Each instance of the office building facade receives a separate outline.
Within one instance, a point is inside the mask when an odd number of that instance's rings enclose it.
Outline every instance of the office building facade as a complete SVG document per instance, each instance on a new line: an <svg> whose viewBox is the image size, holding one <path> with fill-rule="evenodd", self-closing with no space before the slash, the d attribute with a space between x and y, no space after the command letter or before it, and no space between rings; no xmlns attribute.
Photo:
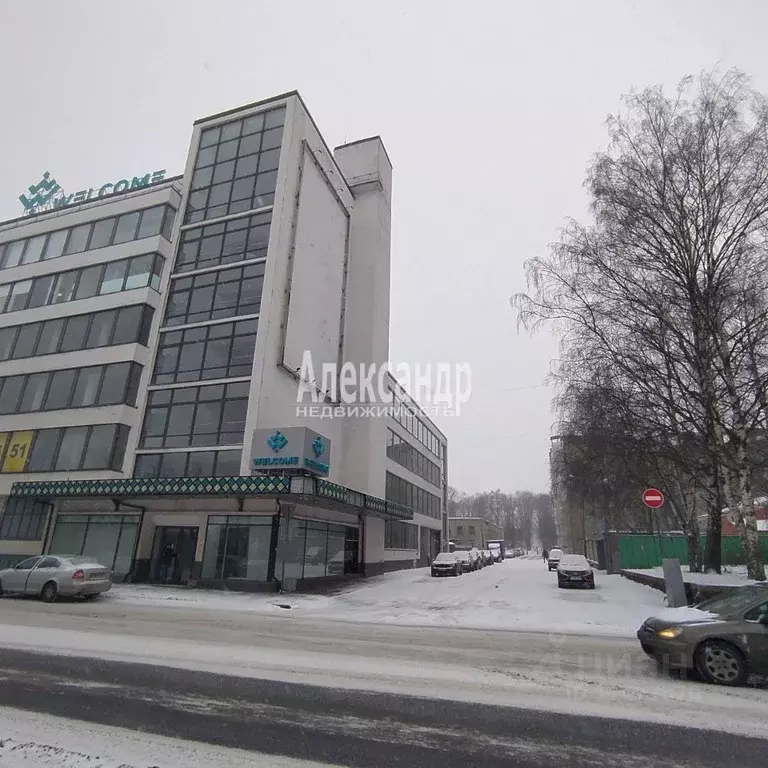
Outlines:
<svg viewBox="0 0 768 768"><path fill-rule="evenodd" d="M308 353L316 365L383 365L388 361L391 165L379 137L329 150L298 94L292 93L196 121L184 174L166 179L162 171L59 198L48 209L0 225L0 491L6 502L0 522L0 566L45 552L98 556L120 579L221 585L246 588L286 586L426 564L446 540L446 438L390 377L387 382L399 404L386 418L326 417L338 404L316 388L313 408L299 404L300 371Z"/></svg>

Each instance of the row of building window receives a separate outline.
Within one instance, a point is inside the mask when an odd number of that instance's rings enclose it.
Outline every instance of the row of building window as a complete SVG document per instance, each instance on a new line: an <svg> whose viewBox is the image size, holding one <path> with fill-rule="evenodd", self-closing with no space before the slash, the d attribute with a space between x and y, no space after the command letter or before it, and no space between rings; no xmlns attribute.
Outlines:
<svg viewBox="0 0 768 768"><path fill-rule="evenodd" d="M34 499L13 497L8 499L5 509L0 515L0 540L38 540L42 539L45 525L50 508L49 504Z"/></svg>
<svg viewBox="0 0 768 768"><path fill-rule="evenodd" d="M170 242L175 210L169 205L160 205L149 208L103 219L6 243L0 245L0 269L9 268L77 253L162 234Z"/></svg>
<svg viewBox="0 0 768 768"><path fill-rule="evenodd" d="M55 273L12 283L0 284L0 313L20 311L26 309L58 304L150 286L158 292L164 260L159 254L145 254L140 256L90 266L65 272Z"/></svg>
<svg viewBox="0 0 768 768"><path fill-rule="evenodd" d="M138 304L119 308L15 326L0 328L0 360L17 359L131 343L147 345L154 311L149 305Z"/></svg>
<svg viewBox="0 0 768 768"><path fill-rule="evenodd" d="M178 273L266 257L270 231L271 213L267 212L198 228L185 230L182 234L174 268L174 272Z"/></svg>
<svg viewBox="0 0 768 768"><path fill-rule="evenodd" d="M83 426L37 430L31 434L31 438L20 441L14 439L16 433L8 440L3 439L2 464L3 472L39 472L93 470L110 470L121 471L130 427L120 424L103 425ZM14 450L17 455L9 456Z"/></svg>
<svg viewBox="0 0 768 768"><path fill-rule="evenodd" d="M171 280L165 318L165 326L183 325L220 318L256 314L260 311L264 277L265 262L257 264L205 273L189 277L178 278Z"/></svg>
<svg viewBox="0 0 768 768"><path fill-rule="evenodd" d="M141 448L186 447L242 444L244 434L250 384L246 382L226 385L213 385L149 391L147 406L141 441Z"/></svg>
<svg viewBox="0 0 768 768"><path fill-rule="evenodd" d="M285 110L281 108L202 131L184 222L188 224L272 205L275 191Z"/></svg>
<svg viewBox="0 0 768 768"><path fill-rule="evenodd" d="M441 515L441 502L440 498L387 471L386 473L386 500L395 502L410 508L416 513L440 519Z"/></svg>
<svg viewBox="0 0 768 768"><path fill-rule="evenodd" d="M251 375L258 324L257 318L231 323L222 323L176 331L168 331L160 334L153 380L153 384L165 384L213 379L232 378Z"/></svg>
<svg viewBox="0 0 768 768"><path fill-rule="evenodd" d="M202 451L137 454L134 471L134 476L143 478L170 477L232 477L240 475L241 450L223 450L221 451Z"/></svg>
<svg viewBox="0 0 768 768"><path fill-rule="evenodd" d="M123 404L135 406L137 394L143 367L131 361L76 369L67 369L12 376L0 380L0 414L7 414Z"/></svg>
<svg viewBox="0 0 768 768"><path fill-rule="evenodd" d="M389 428L386 452L388 457L407 469L426 480L438 488L441 488L441 472L440 467L417 450L412 444L405 440Z"/></svg>
<svg viewBox="0 0 768 768"><path fill-rule="evenodd" d="M418 539L418 526L413 524L400 521L387 520L385 523L385 541L384 546L388 549L401 549L416 550L419 548Z"/></svg>
<svg viewBox="0 0 768 768"><path fill-rule="evenodd" d="M394 419L438 458L442 458L441 453L441 443L439 439L419 416L415 406L396 392L393 393Z"/></svg>

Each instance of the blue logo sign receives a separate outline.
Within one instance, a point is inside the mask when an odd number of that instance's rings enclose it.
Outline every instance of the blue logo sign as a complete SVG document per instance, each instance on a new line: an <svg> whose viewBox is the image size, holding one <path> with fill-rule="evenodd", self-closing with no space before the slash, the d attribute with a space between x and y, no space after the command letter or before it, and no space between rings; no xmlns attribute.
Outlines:
<svg viewBox="0 0 768 768"><path fill-rule="evenodd" d="M32 211L36 208L44 206L48 204L53 196L61 189L55 179L50 178L50 173L46 171L43 175L42 180L36 184L28 187L29 197L24 194L20 195L19 199L23 206L26 212Z"/></svg>
<svg viewBox="0 0 768 768"><path fill-rule="evenodd" d="M266 441L268 446L276 453L280 451L286 445L288 441L286 437L278 430L271 436Z"/></svg>
<svg viewBox="0 0 768 768"><path fill-rule="evenodd" d="M313 451L317 459L324 453L325 449L325 444L321 437L317 436L312 444Z"/></svg>

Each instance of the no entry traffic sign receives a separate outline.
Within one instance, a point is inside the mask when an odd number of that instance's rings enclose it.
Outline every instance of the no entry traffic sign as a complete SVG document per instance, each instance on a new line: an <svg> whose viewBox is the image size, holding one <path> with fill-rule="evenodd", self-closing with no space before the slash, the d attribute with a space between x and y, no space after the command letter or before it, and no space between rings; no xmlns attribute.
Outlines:
<svg viewBox="0 0 768 768"><path fill-rule="evenodd" d="M652 509L660 508L664 502L664 498L663 494L660 490L653 488L649 488L644 491L642 497L643 503L648 507Z"/></svg>

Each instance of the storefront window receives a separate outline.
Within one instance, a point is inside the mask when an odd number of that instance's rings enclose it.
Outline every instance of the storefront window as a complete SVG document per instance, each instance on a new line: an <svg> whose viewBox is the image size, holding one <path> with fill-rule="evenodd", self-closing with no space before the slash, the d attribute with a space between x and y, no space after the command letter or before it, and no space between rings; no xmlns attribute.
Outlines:
<svg viewBox="0 0 768 768"><path fill-rule="evenodd" d="M275 576L278 580L287 579L299 579L341 575L347 573L356 573L358 569L358 549L359 531L357 527L338 525L314 521L307 521L292 518L282 521L276 561Z"/></svg>
<svg viewBox="0 0 768 768"><path fill-rule="evenodd" d="M245 579L255 581L267 581L273 518L269 516L238 516L220 517L210 517L207 531L202 570L202 578L215 580L228 579Z"/></svg>
<svg viewBox="0 0 768 768"><path fill-rule="evenodd" d="M51 555L72 556L86 556L112 569L116 577L125 576L130 570L132 564L138 525L138 516L107 515L103 516L74 515L58 516L56 521L49 551Z"/></svg>

